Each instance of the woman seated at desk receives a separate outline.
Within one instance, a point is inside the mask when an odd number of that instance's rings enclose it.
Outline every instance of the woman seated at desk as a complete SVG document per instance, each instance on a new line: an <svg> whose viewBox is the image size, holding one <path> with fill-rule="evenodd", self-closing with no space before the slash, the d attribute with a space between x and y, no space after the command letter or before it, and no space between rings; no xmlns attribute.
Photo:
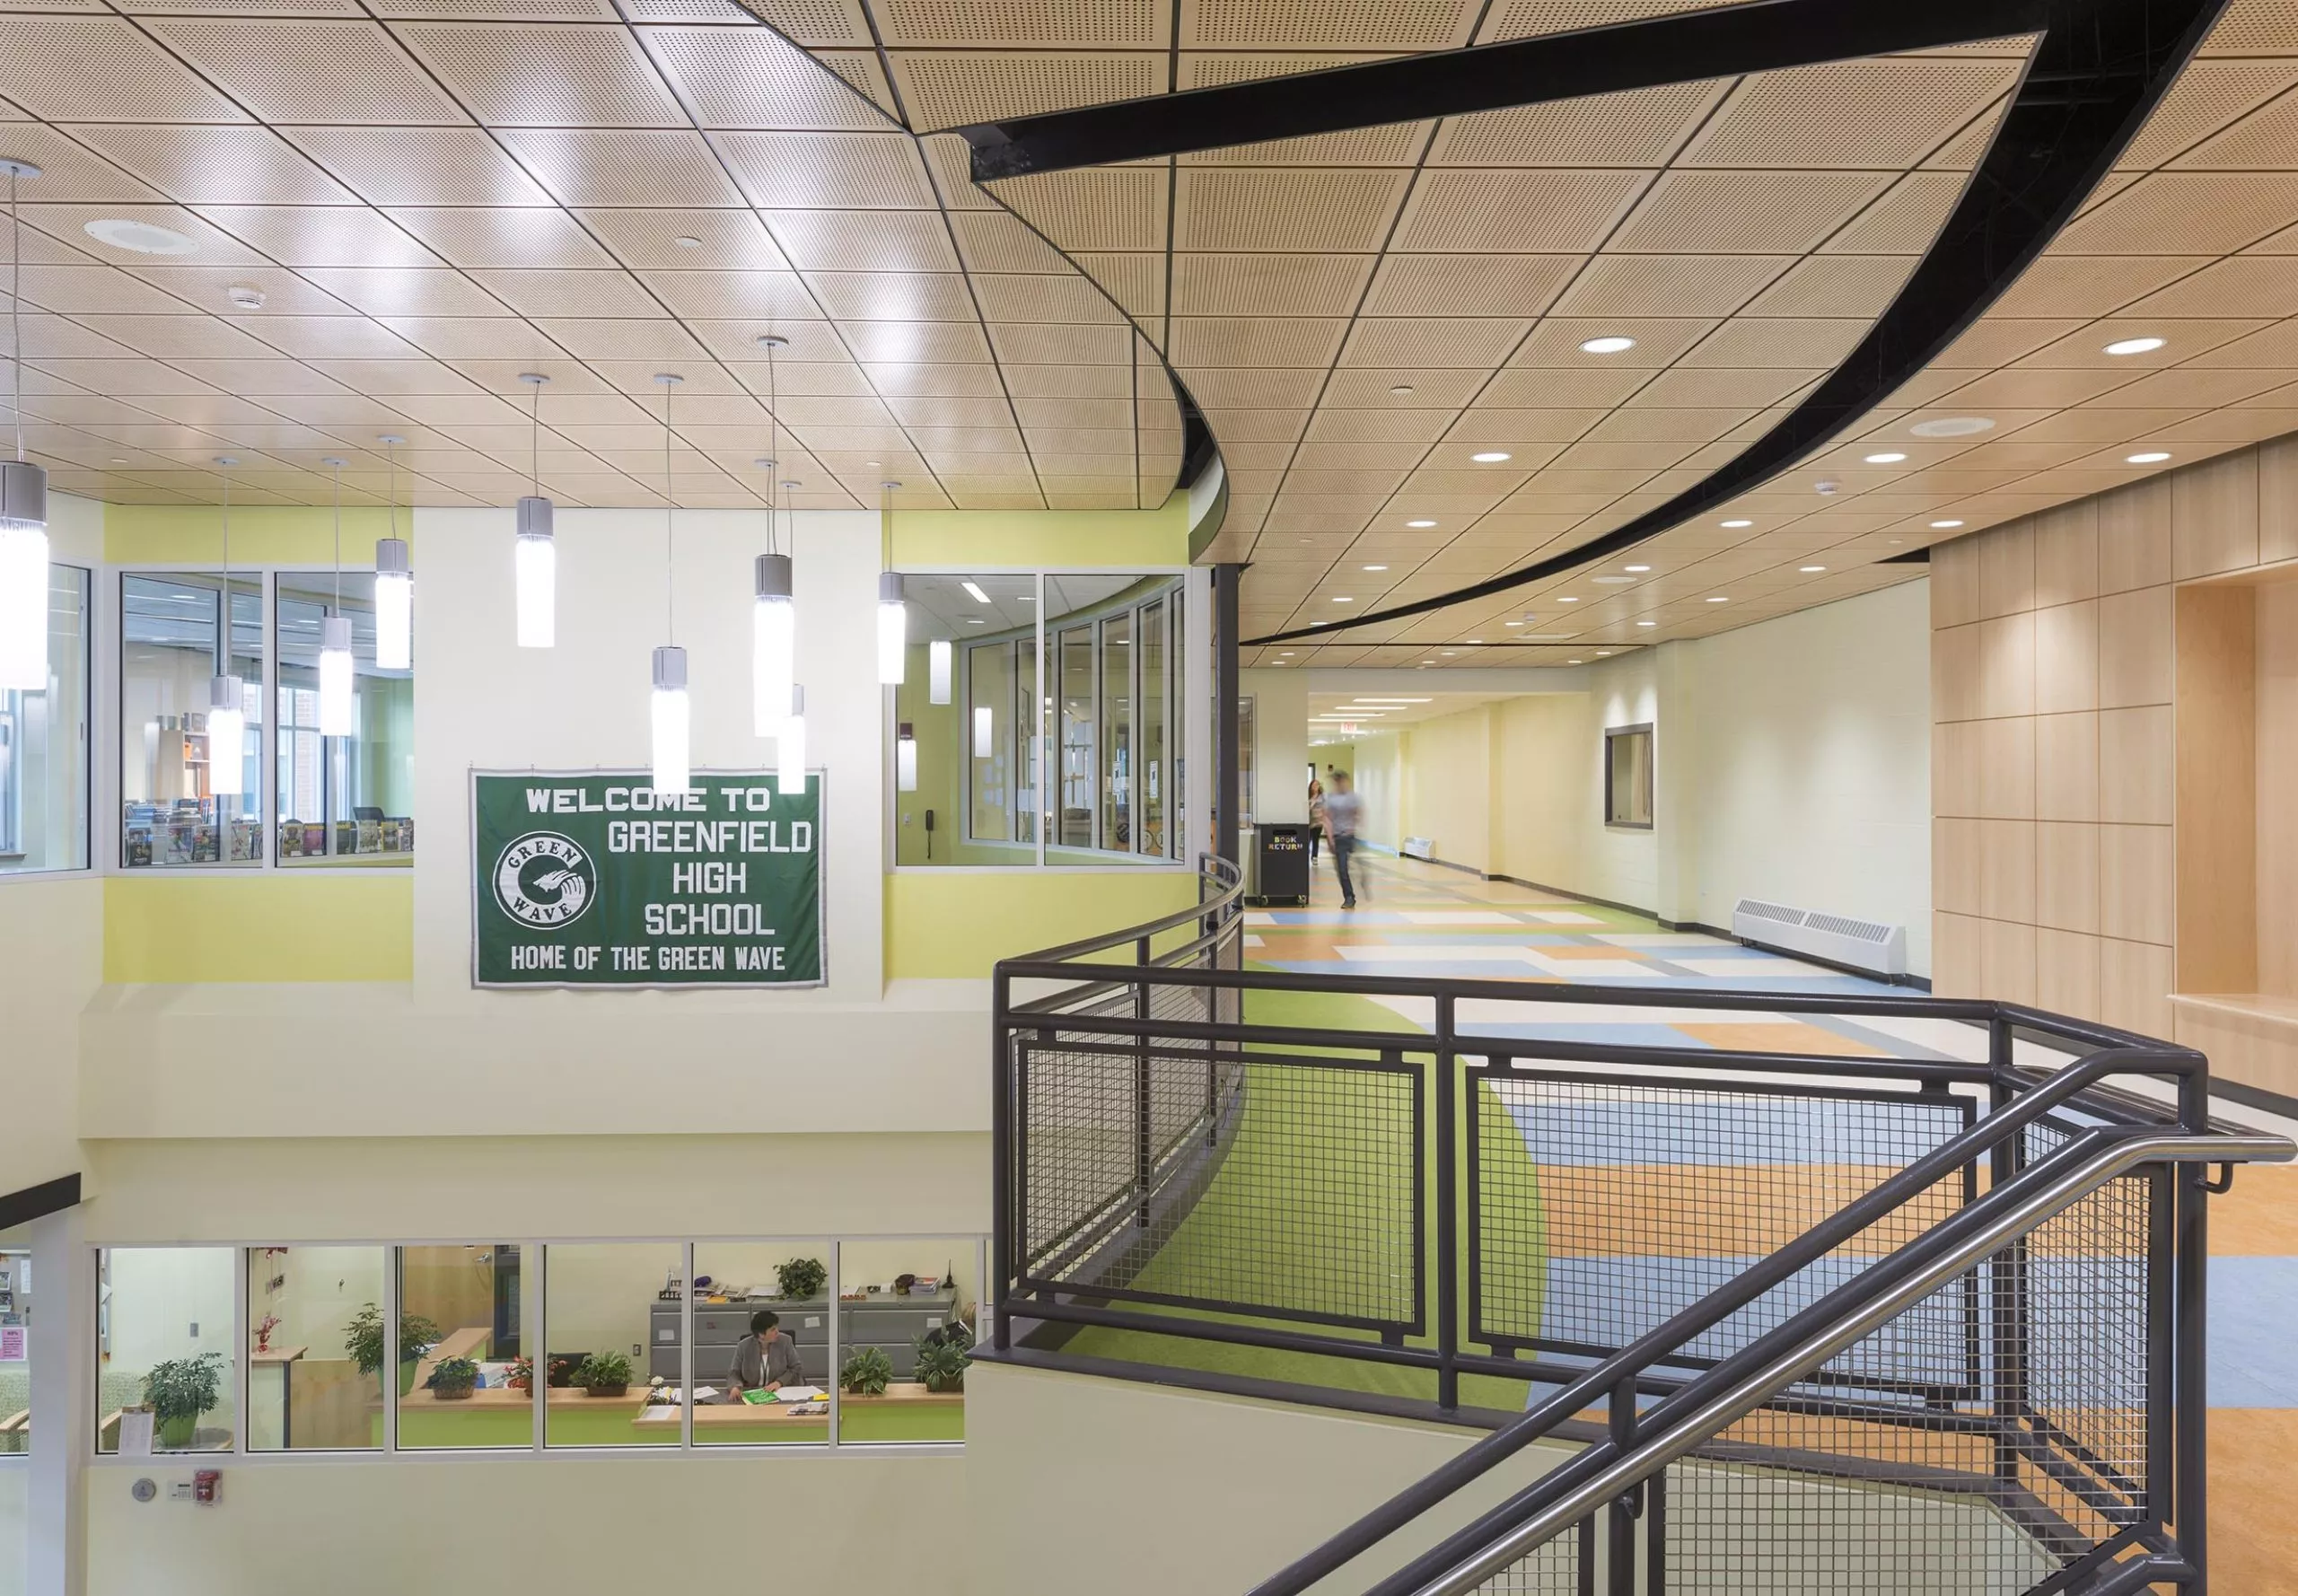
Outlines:
<svg viewBox="0 0 2298 1596"><path fill-rule="evenodd" d="M750 1320L751 1334L737 1344L729 1375L730 1397L737 1401L744 1391L758 1390L771 1391L804 1383L802 1366L793 1341L778 1329L778 1317L774 1311L761 1310Z"/></svg>

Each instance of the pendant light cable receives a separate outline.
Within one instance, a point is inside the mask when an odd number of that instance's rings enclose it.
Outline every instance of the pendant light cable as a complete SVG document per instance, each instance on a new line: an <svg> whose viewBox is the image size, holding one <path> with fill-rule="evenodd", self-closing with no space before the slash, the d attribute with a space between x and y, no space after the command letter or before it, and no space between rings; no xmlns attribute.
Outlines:
<svg viewBox="0 0 2298 1596"><path fill-rule="evenodd" d="M673 389L683 379L677 375L666 373L657 375L656 381L664 386L665 526L667 582L666 586L666 635L671 644L675 645L675 554L671 397Z"/></svg>
<svg viewBox="0 0 2298 1596"><path fill-rule="evenodd" d="M230 516L230 469L238 462L233 457L219 457L215 462L223 469L222 531L223 574L222 623L217 675L232 675L231 625L232 579L229 536Z"/></svg>
<svg viewBox="0 0 2298 1596"><path fill-rule="evenodd" d="M778 430L778 390L775 358L777 344L771 340L761 340L766 346L769 379L769 415L768 511L768 554L779 553L776 521L778 508L776 485L781 468Z"/></svg>
<svg viewBox="0 0 2298 1596"><path fill-rule="evenodd" d="M10 401L14 427L16 460L22 462L25 454L21 403L22 382L21 294L21 227L18 208L18 189L21 174L20 165L9 162L9 206L11 230L11 338L10 357L11 384Z"/></svg>
<svg viewBox="0 0 2298 1596"><path fill-rule="evenodd" d="M531 391L531 495L539 498L539 415L540 381L530 382Z"/></svg>

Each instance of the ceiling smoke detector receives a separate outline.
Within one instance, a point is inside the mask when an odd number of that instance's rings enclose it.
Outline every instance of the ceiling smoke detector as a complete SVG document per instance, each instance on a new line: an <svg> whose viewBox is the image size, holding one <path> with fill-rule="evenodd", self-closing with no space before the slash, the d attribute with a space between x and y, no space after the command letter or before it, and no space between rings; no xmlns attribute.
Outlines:
<svg viewBox="0 0 2298 1596"><path fill-rule="evenodd" d="M1841 483L1834 478L1821 478L1814 484L1815 492L1824 496L1831 496L1840 492Z"/></svg>
<svg viewBox="0 0 2298 1596"><path fill-rule="evenodd" d="M1931 419L1915 424L1908 428L1912 436L1934 439L1969 437L1993 430L1996 424L1990 418L1973 417L1952 417Z"/></svg>
<svg viewBox="0 0 2298 1596"><path fill-rule="evenodd" d="M227 297L233 305L242 309L256 310L263 308L268 299L264 290L251 285L235 284L227 288Z"/></svg>

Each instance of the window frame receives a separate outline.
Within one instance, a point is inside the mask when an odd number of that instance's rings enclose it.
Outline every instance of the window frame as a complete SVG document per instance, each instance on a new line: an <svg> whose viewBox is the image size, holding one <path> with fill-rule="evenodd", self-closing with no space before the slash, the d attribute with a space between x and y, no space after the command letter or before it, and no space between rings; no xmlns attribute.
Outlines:
<svg viewBox="0 0 2298 1596"><path fill-rule="evenodd" d="M1656 829L1656 739L1654 723L1645 722L1604 729L1603 764L1603 823L1606 829L1646 831ZM1615 819L1619 805L1616 802L1614 747L1615 739L1625 740L1638 737L1645 740L1646 750L1642 766L1643 805L1647 818L1641 820Z"/></svg>
<svg viewBox="0 0 2298 1596"><path fill-rule="evenodd" d="M965 1441L840 1441L842 1390L837 1380L841 1347L838 1294L845 1243L945 1243L952 1250L971 1249L978 1346L990 1337L982 1299L987 1291L991 1239L987 1232L904 1230L885 1232L787 1236L745 1235L511 1237L311 1238L257 1242L207 1241L108 1241L86 1243L89 1289L99 1293L90 1321L88 1355L100 1368L103 1320L101 1257L110 1250L229 1250L232 1255L230 1399L234 1404L231 1450L129 1456L101 1450L101 1381L92 1381L85 1428L72 1443L89 1468L149 1470L155 1463L188 1466L186 1460L227 1460L234 1467L271 1468L355 1462L398 1467L460 1466L492 1460L594 1462L604 1458L697 1458L823 1457L846 1449L881 1455L962 1456ZM673 1246L680 1248L684 1281L692 1282L697 1248L760 1245L823 1247L830 1293L828 1430L824 1440L754 1444L695 1443L692 1401L683 1402L678 1444L593 1446L546 1443L547 1378L531 1388L532 1427L529 1443L502 1446L401 1448L399 1442L398 1366L401 1252L408 1248L515 1245L531 1264L522 1335L548 1353L549 1250L554 1247ZM386 1257L382 1309L385 1322L382 1443L373 1448L250 1449L249 1439L252 1364L246 1349L250 1270L267 1248L377 1248ZM690 1288L682 1296L680 1355L685 1390L694 1388L694 1296Z"/></svg>
<svg viewBox="0 0 2298 1596"><path fill-rule="evenodd" d="M92 678L101 665L110 673L108 683L92 680L90 735L90 872L97 875L137 878L217 875L232 879L285 870L301 875L373 875L376 866L329 863L283 865L279 859L277 770L280 753L278 614L279 577L334 574L336 566L303 561L231 562L231 576L260 581L263 653L260 691L265 715L257 773L261 847L255 861L160 869L127 865L123 801L126 751L124 581L129 576L177 574L222 577L225 568L219 560L170 560L103 564L95 573L105 587L101 604L93 604L90 636ZM109 841L100 847L93 834L93 814L108 814ZM345 564L343 574L373 576L372 564ZM92 750L101 744L112 750L107 760L97 762ZM52 876L61 872L15 873Z"/></svg>
<svg viewBox="0 0 2298 1596"><path fill-rule="evenodd" d="M1187 683L1187 567L1124 566L903 566L902 574L923 576L1030 575L1035 583L1034 621L1027 630L974 641L955 639L952 701L959 708L960 839L968 846L1004 848L1018 855L1014 864L899 864L893 803L888 805L887 868L890 873L970 871L1138 872L1188 869L1185 804L1180 800L1182 719L1177 709ZM1102 622L1118 614L1131 618L1126 748L1135 753L1141 744L1141 632L1144 616L1161 604L1164 642L1161 671L1166 725L1166 849L1156 854L1110 844L1103 838L1102 744L1107 697ZM1036 808L1033 842L974 835L976 790L970 722L974 697L973 654L980 649L1013 648L1014 691L1020 692L1019 643L1032 646L1033 761L1019 748L1020 716L1002 733L1009 774L1009 825L1022 795L1021 773L1034 764ZM1094 787L1088 844L1073 846L1059 838L1065 717L1059 652L1065 634L1079 633L1090 663L1092 712L1087 725ZM1048 581L1061 576L1130 577L1129 587L1154 584L1120 601L1115 598L1057 618L1046 616ZM885 768L891 794L898 725L890 710ZM1140 831L1136 778L1128 814L1136 835Z"/></svg>
<svg viewBox="0 0 2298 1596"><path fill-rule="evenodd" d="M93 820L101 806L97 785L101 768L94 754L102 734L102 694L99 673L99 641L105 608L101 591L109 568L101 564L51 558L48 566L80 572L83 581L80 659L83 706L80 771L82 852L79 864L27 868L0 869L0 884L17 880L51 880L61 876L101 874ZM0 793L0 806L7 802L6 795Z"/></svg>

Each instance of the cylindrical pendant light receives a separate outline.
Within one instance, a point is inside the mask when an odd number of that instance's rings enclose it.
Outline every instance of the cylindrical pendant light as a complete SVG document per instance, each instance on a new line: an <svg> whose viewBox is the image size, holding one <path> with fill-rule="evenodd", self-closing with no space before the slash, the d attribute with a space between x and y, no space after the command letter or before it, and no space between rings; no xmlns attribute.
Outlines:
<svg viewBox="0 0 2298 1596"><path fill-rule="evenodd" d="M929 642L929 702L935 706L947 706L952 702L952 643L946 639L934 639Z"/></svg>
<svg viewBox="0 0 2298 1596"><path fill-rule="evenodd" d="M243 683L234 671L232 590L229 548L229 469L238 463L235 457L218 457L215 462L224 471L222 512L223 569L215 668L211 683L206 724L207 733L209 794L219 798L241 795L245 790L244 755L245 716Z"/></svg>
<svg viewBox="0 0 2298 1596"><path fill-rule="evenodd" d="M977 705L973 711L973 725L974 758L987 759L994 757L995 750L994 715L992 707L987 705Z"/></svg>
<svg viewBox="0 0 2298 1596"><path fill-rule="evenodd" d="M899 724L896 748L897 789L900 792L915 792L917 787L917 745L913 724L906 721Z"/></svg>
<svg viewBox="0 0 2298 1596"><path fill-rule="evenodd" d="M675 566L674 479L671 395L682 378L675 373L657 373L653 380L664 391L666 629L671 641L653 650L650 722L652 787L656 794L685 793L691 785L691 720L686 651L675 645Z"/></svg>
<svg viewBox="0 0 2298 1596"><path fill-rule="evenodd" d="M686 792L691 785L691 721L685 650L673 645L653 650L650 722L651 738L651 786L657 794Z"/></svg>
<svg viewBox="0 0 2298 1596"><path fill-rule="evenodd" d="M353 735L353 692L355 668L352 652L352 630L349 618L341 613L340 517L340 460L335 465L334 523L335 568L335 610L321 621L321 645L318 662L320 684L320 732L324 738Z"/></svg>
<svg viewBox="0 0 2298 1596"><path fill-rule="evenodd" d="M394 436L385 438L390 466L387 497L391 534L376 542L373 606L375 631L375 663L379 669L403 670L411 668L412 607L412 578L408 543L396 535L396 444L403 440Z"/></svg>
<svg viewBox="0 0 2298 1596"><path fill-rule="evenodd" d="M803 686L794 685L788 703L789 712L777 732L776 791L783 795L803 795L807 788L807 749Z"/></svg>
<svg viewBox="0 0 2298 1596"><path fill-rule="evenodd" d="M755 598L753 612L753 678L754 733L762 737L776 735L787 711L794 672L794 609L792 558L787 555L762 554L755 559Z"/></svg>
<svg viewBox="0 0 2298 1596"><path fill-rule="evenodd" d="M39 177L40 168L22 160L0 159L8 174L11 243L10 323L11 410L14 419L16 459L0 463L0 690L46 692L48 683L49 561L46 474L44 469L25 460L21 401L21 236L17 215L17 186L21 179Z"/></svg>
<svg viewBox="0 0 2298 1596"><path fill-rule="evenodd" d="M891 520L891 494L902 485L896 481L882 482L881 532L882 563L880 583L877 629L878 676L881 685L899 686L906 680L907 615L902 577L892 569Z"/></svg>
<svg viewBox="0 0 2298 1596"><path fill-rule="evenodd" d="M555 589L556 564L553 502L540 494L539 481L539 402L540 387L550 380L541 373L521 373L519 381L531 386L531 494L517 502L514 558L517 645L522 648L550 648L555 646Z"/></svg>
<svg viewBox="0 0 2298 1596"><path fill-rule="evenodd" d="M413 584L408 542L393 536L378 541L375 551L376 569L374 603L376 631L376 665L381 670L405 670L411 668L412 611Z"/></svg>
<svg viewBox="0 0 2298 1596"><path fill-rule="evenodd" d="M786 337L768 333L755 339L766 355L768 371L769 456L754 463L767 473L767 550L757 557L754 568L753 648L753 733L761 737L776 736L787 715L794 677L795 618L794 562L791 555L781 550L777 539L776 475L780 460L776 355L790 343Z"/></svg>

